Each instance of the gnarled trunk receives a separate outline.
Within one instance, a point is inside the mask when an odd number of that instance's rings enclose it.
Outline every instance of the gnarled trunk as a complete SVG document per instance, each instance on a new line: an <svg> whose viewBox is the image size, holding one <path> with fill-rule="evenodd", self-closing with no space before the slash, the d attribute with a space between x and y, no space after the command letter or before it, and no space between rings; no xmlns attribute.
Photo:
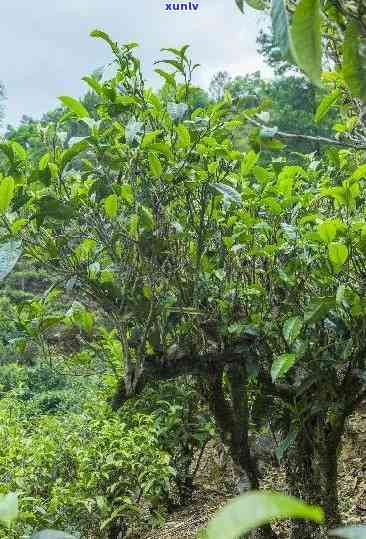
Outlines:
<svg viewBox="0 0 366 539"><path fill-rule="evenodd" d="M291 527L290 539L321 539L327 537L327 530L340 524L340 517L338 503L337 477L338 469L337 463L339 446L343 429L331 426L322 416L306 422L297 437L294 447L288 452L285 465L288 493L309 503L321 506L325 513L325 525L318 525L309 521L303 521L297 520L292 522Z"/></svg>
<svg viewBox="0 0 366 539"><path fill-rule="evenodd" d="M237 365L228 367L227 373L229 384L230 402L225 395L223 385L224 368L212 368L207 379L208 390L207 399L212 413L215 418L223 442L229 447L231 456L239 478L239 484L245 485L242 490L259 489L260 485L259 478L259 473L256 460L252 454L250 449L248 432L249 428L249 420L248 397L246 389L247 377L245 365ZM264 539L273 539L276 535L269 524L255 531L254 537Z"/></svg>

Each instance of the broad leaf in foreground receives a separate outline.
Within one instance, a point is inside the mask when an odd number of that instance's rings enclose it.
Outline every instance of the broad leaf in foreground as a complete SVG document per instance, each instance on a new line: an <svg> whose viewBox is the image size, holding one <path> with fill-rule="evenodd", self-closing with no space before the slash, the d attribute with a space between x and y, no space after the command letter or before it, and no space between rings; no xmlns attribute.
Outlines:
<svg viewBox="0 0 366 539"><path fill-rule="evenodd" d="M289 60L293 59L294 53L287 12L285 0L272 0L271 10L272 28L274 39L284 57Z"/></svg>
<svg viewBox="0 0 366 539"><path fill-rule="evenodd" d="M321 508L308 505L295 498L290 497L273 492L262 492L254 491L235 499L227 504L216 516L209 524L207 528L207 535L208 539L217 539L221 538L230 539L235 539L261 526L274 520L293 518L302 518L321 523L324 518L324 514Z"/></svg>
<svg viewBox="0 0 366 539"><path fill-rule="evenodd" d="M351 92L354 96L358 97L364 101L366 101L366 62L365 49L366 45L365 40L361 36L361 23L356 20L352 20L348 25L345 35L345 39L343 49L343 72L344 78Z"/></svg>
<svg viewBox="0 0 366 539"><path fill-rule="evenodd" d="M314 84L321 86L322 57L321 28L321 13L319 0L300 0L293 17L291 33L297 63Z"/></svg>

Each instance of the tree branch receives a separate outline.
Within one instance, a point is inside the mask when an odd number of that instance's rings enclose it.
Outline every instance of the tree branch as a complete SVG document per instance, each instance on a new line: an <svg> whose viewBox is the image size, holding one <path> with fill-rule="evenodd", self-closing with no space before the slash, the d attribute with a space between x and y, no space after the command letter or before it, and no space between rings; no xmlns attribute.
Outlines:
<svg viewBox="0 0 366 539"><path fill-rule="evenodd" d="M240 352L233 350L228 350L221 352L212 352L205 354L190 354L183 351L176 353L173 357L154 355L146 356L143 370L136 369L135 374L138 378L132 383L121 378L111 404L114 409L120 408L128 399L140 394L147 384L153 382L173 380L186 375L205 377L207 379L214 370L231 366L243 366L249 358L254 362L258 359L256 353L248 347L248 351ZM268 394L281 398L287 402L292 399L294 393L292 389L285 384L274 384L270 379L269 375L262 371L258 377Z"/></svg>
<svg viewBox="0 0 366 539"><path fill-rule="evenodd" d="M366 150L366 144L362 144L361 142L350 142L318 136L314 136L294 133L290 133L279 131L277 131L274 136L280 138L290 140L302 140L304 141L343 147L352 148L358 150ZM267 130L268 126L262 124L256 120L244 114L244 116L248 122L256 127Z"/></svg>

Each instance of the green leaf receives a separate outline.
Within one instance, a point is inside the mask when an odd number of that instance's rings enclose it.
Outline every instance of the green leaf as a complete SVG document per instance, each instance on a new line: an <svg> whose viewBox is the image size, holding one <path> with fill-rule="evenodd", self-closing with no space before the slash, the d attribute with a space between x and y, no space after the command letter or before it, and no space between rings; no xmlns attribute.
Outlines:
<svg viewBox="0 0 366 539"><path fill-rule="evenodd" d="M183 61L180 59L181 60L165 59L167 60L162 60L157 63L164 63L169 65L173 67L183 75L185 74Z"/></svg>
<svg viewBox="0 0 366 539"><path fill-rule="evenodd" d="M156 138L161 131L162 130L154 130L156 131L147 132L143 137L141 143L141 148L146 148L150 146L151 144L155 142Z"/></svg>
<svg viewBox="0 0 366 539"><path fill-rule="evenodd" d="M149 152L148 157L149 165L151 174L156 177L157 177L161 176L162 172L162 166L160 161L155 152Z"/></svg>
<svg viewBox="0 0 366 539"><path fill-rule="evenodd" d="M75 253L80 260L86 260L92 252L94 252L96 245L96 241L93 239L87 238L82 241L75 249Z"/></svg>
<svg viewBox="0 0 366 539"><path fill-rule="evenodd" d="M110 195L104 199L103 204L104 202L104 209L106 214L109 218L113 218L117 215L118 207L118 198L116 194L112 194Z"/></svg>
<svg viewBox="0 0 366 539"><path fill-rule="evenodd" d="M67 164L74 158L78 155L88 147L88 143L87 140L81 140L73 145L62 153L60 165L63 170Z"/></svg>
<svg viewBox="0 0 366 539"><path fill-rule="evenodd" d="M366 179L366 164L362 164L364 165L360 165L354 172L351 177L352 180L354 180L358 181L362 179Z"/></svg>
<svg viewBox="0 0 366 539"><path fill-rule="evenodd" d="M186 53L189 48L189 45L185 44L187 45L183 45L180 49L172 48L162 48L161 51L171 52L173 54L181 58L185 58L186 57Z"/></svg>
<svg viewBox="0 0 366 539"><path fill-rule="evenodd" d="M8 527L9 527L13 521L17 519L19 513L18 504L18 497L16 493L8 493L10 494L0 496L0 521Z"/></svg>
<svg viewBox="0 0 366 539"><path fill-rule="evenodd" d="M246 153L242 161L241 166L241 173L244 177L245 176L249 175L258 161L259 155L257 154L252 150L250 152Z"/></svg>
<svg viewBox="0 0 366 539"><path fill-rule="evenodd" d="M14 150L10 143L1 143L0 145L0 149L7 157L11 163L13 163L15 159Z"/></svg>
<svg viewBox="0 0 366 539"><path fill-rule="evenodd" d="M15 184L13 178L9 177L5 177L0 184L0 214L5 213L9 207L14 195Z"/></svg>
<svg viewBox="0 0 366 539"><path fill-rule="evenodd" d="M46 168L50 160L50 153L48 152L45 154L40 158L38 166L40 171L44 171Z"/></svg>
<svg viewBox="0 0 366 539"><path fill-rule="evenodd" d="M37 532L31 535L29 539L77 539L73 536L64 532L60 531L52 530L42 530L44 531Z"/></svg>
<svg viewBox="0 0 366 539"><path fill-rule="evenodd" d="M364 50L365 50L365 39L362 38L362 29L361 24L362 23L353 18L348 21L345 36L343 48L343 73L345 81L353 95L365 101L366 101L366 58Z"/></svg>
<svg viewBox="0 0 366 539"><path fill-rule="evenodd" d="M334 306L335 308L335 301L333 297L326 297L322 298L319 298L313 301L309 304L305 310L304 317L304 322L308 324L317 322L323 319Z"/></svg>
<svg viewBox="0 0 366 539"><path fill-rule="evenodd" d="M89 114L87 110L81 102L69 96L60 96L59 99L63 104L77 116L80 118L89 117Z"/></svg>
<svg viewBox="0 0 366 539"><path fill-rule="evenodd" d="M121 95L117 97L115 102L123 106L135 105L139 104L139 103L138 99L132 96L129 96Z"/></svg>
<svg viewBox="0 0 366 539"><path fill-rule="evenodd" d="M291 447L293 443L296 439L299 431L293 430L291 431L290 431L287 437L279 444L275 450L275 452L278 462L280 463L287 450Z"/></svg>
<svg viewBox="0 0 366 539"><path fill-rule="evenodd" d="M300 0L293 15L291 31L292 40L295 52L295 58L298 65L306 74L314 84L321 86L322 58L321 27L322 18L320 4L320 0Z"/></svg>
<svg viewBox="0 0 366 539"><path fill-rule="evenodd" d="M315 121L318 123L324 118L334 104L338 101L342 94L342 92L338 89L336 89L328 95L325 96L320 103L317 108L315 115Z"/></svg>
<svg viewBox="0 0 366 539"><path fill-rule="evenodd" d="M240 193L230 186L222 183L210 183L210 186L214 188L215 190L224 195L224 198L231 201L237 203L235 204L241 205L242 201Z"/></svg>
<svg viewBox="0 0 366 539"><path fill-rule="evenodd" d="M169 144L161 142L157 142L157 143L152 142L149 146L149 150L153 152L158 153L165 156L169 158L171 154L171 148Z"/></svg>
<svg viewBox="0 0 366 539"><path fill-rule="evenodd" d="M329 531L329 535L333 536L342 537L346 539L366 539L366 525L356 525L347 527L334 529Z"/></svg>
<svg viewBox="0 0 366 539"><path fill-rule="evenodd" d="M120 190L120 194L123 199L130 204L133 202L134 198L133 190L131 186L127 184L123 184L125 185L121 185Z"/></svg>
<svg viewBox="0 0 366 539"><path fill-rule="evenodd" d="M235 539L267 523L277 520L291 518L297 518L308 519L320 523L324 521L324 514L321 508L308 505L297 499L273 492L260 492L254 491L239 497L228 503L214 518L208 525L207 530L207 539Z"/></svg>
<svg viewBox="0 0 366 539"><path fill-rule="evenodd" d="M11 141L10 143L14 151L14 155L15 153L21 161L25 161L27 158L27 153L25 149L16 141Z"/></svg>
<svg viewBox="0 0 366 539"><path fill-rule="evenodd" d="M283 377L294 364L296 360L296 354L282 354L275 359L272 365L271 372L272 381L274 382L279 378Z"/></svg>
<svg viewBox="0 0 366 539"><path fill-rule="evenodd" d="M139 225L146 229L146 230L150 230L153 229L154 225L154 219L152 214L150 210L144 206L140 204L139 211Z"/></svg>
<svg viewBox="0 0 366 539"><path fill-rule="evenodd" d="M340 269L344 264L347 260L349 255L347 246L343 244L339 243L331 243L328 248L329 259L335 267L336 269Z"/></svg>
<svg viewBox="0 0 366 539"><path fill-rule="evenodd" d="M81 79L86 82L89 86L91 88L99 95L102 95L103 93L103 88L95 78L88 76L86 76Z"/></svg>
<svg viewBox="0 0 366 539"><path fill-rule="evenodd" d="M318 225L318 233L320 237L325 243L329 243L333 241L335 239L337 232L337 228L334 222L330 221L326 221Z"/></svg>
<svg viewBox="0 0 366 539"><path fill-rule="evenodd" d="M42 221L46 217L50 217L54 219L62 221L67 220L73 217L75 210L71 205L67 205L57 199L51 195L46 195L37 201L37 211L35 216L38 221Z"/></svg>
<svg viewBox="0 0 366 539"><path fill-rule="evenodd" d="M16 264L22 253L20 241L11 241L0 245L0 281L2 281L12 270Z"/></svg>
<svg viewBox="0 0 366 539"><path fill-rule="evenodd" d="M253 8L254 9L262 11L267 8L267 2L264 0L245 0L246 4Z"/></svg>
<svg viewBox="0 0 366 539"><path fill-rule="evenodd" d="M163 70L159 69L155 69L155 72L161 76L165 81L167 84L173 87L176 87L176 82L174 74L172 74Z"/></svg>
<svg viewBox="0 0 366 539"><path fill-rule="evenodd" d="M118 49L118 47L117 43L113 41L107 33L101 30L97 29L94 29L90 34L91 37L98 38L104 40L111 48L114 52Z"/></svg>
<svg viewBox="0 0 366 539"><path fill-rule="evenodd" d="M183 124L179 124L176 128L176 129L178 136L178 146L181 148L187 148L191 143L190 134L187 128Z"/></svg>
<svg viewBox="0 0 366 539"><path fill-rule="evenodd" d="M286 340L289 344L293 343L296 340L300 333L303 325L303 320L299 317L293 317L290 319L286 320L283 326L283 335Z"/></svg>
<svg viewBox="0 0 366 539"><path fill-rule="evenodd" d="M272 24L272 28L274 40L280 49L283 57L290 60L294 57L294 53L292 39L290 31L289 23L285 1L286 0L272 0L271 12Z"/></svg>

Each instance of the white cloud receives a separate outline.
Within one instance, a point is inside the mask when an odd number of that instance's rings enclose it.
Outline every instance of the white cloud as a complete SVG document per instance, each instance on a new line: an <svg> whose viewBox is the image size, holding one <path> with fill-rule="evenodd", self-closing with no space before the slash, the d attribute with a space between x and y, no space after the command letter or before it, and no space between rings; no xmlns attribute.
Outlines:
<svg viewBox="0 0 366 539"><path fill-rule="evenodd" d="M6 105L6 122L15 123L25 114L37 117L57 104L57 96L65 94L78 96L86 89L81 77L109 61L111 56L105 44L89 37L89 32L96 27L101 28L110 33L113 38L121 42L136 41L140 44L140 54L147 79L154 80L153 61L159 57L161 48L189 43L194 60L203 65L195 80L206 86L215 71L225 69L235 75L262 69L263 65L256 51L256 37L260 25L264 25L263 16L249 9L245 16L241 16L233 0L199 0L198 12L164 12L165 0L60 0L53 2L46 0L32 0L32 2L17 2L7 3L1 7L0 34L1 63L0 78L5 84L8 98Z"/></svg>

